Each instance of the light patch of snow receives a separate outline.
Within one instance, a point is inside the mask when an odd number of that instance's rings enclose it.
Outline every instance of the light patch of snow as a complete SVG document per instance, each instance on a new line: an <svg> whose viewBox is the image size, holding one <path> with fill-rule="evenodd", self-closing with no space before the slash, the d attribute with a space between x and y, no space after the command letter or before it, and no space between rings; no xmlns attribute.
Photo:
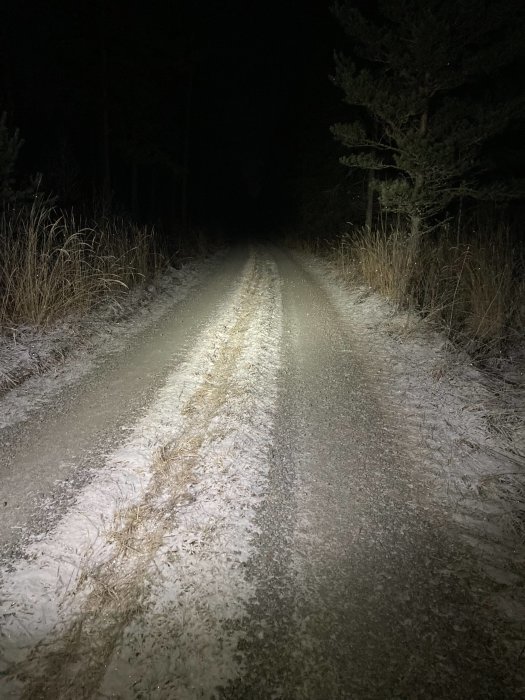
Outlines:
<svg viewBox="0 0 525 700"><path fill-rule="evenodd" d="M251 554L255 511L265 492L274 417L281 328L281 305L277 272L273 263L265 261L265 269L256 291L254 310L243 339L243 348L228 384L227 396L208 426L207 434L198 459L188 502L177 514L177 526L166 537L166 544L159 550L155 561L157 572L152 590L153 607L127 629L122 648L109 665L102 691L110 696L126 683L132 683L136 693L142 692L150 697L190 699L197 697L212 697L215 689L240 673L237 649L240 634L231 632L231 623L242 618L246 611L244 606L255 594L254 583L245 580L245 565ZM144 648L144 629L149 640Z"/></svg>
<svg viewBox="0 0 525 700"><path fill-rule="evenodd" d="M525 428L523 378L520 386L510 386L483 373L475 367L467 356L451 346L446 338L411 312L400 312L387 300L363 287L348 286L335 267L328 262L310 255L296 253L302 262L325 290L347 324L348 330L361 346L370 366L388 392L388 398L406 427L408 436L423 459L421 466L434 498L442 507L462 540L472 548L485 575L497 584L499 589L487 604L508 615L508 621L514 625L515 640L523 647L522 631L525 624L525 441Z"/></svg>
<svg viewBox="0 0 525 700"><path fill-rule="evenodd" d="M112 549L103 536L121 509L139 502L151 478L150 467L156 451L167 442L176 438L183 424L183 417L173 406L184 406L202 380L202 373L211 368L214 344L223 338L224 331L220 330L232 313L229 305L219 317L217 324L200 338L199 349L190 362L182 364L174 374L170 376L147 414L134 429L130 440L108 459L108 463L78 497L76 505L61 521L55 531L30 545L26 552L26 561L22 561L13 572L3 570L1 594L3 622L2 627L2 647L0 671L22 659L41 640L47 638L58 625L65 624L73 612L69 603L68 592L74 592L75 610L83 603L76 592L79 577L86 564L93 568L101 564L111 556Z"/></svg>
<svg viewBox="0 0 525 700"><path fill-rule="evenodd" d="M136 289L119 299L109 299L84 317L66 319L47 329L20 327L0 335L0 430L24 420L34 411L50 403L64 388L75 384L108 356L120 352L133 337L162 318L173 306L188 296L210 268L219 262L221 253L207 261L198 263L187 263L178 269L170 268L146 289Z"/></svg>
<svg viewBox="0 0 525 700"><path fill-rule="evenodd" d="M0 677L16 664L25 663L40 642L51 643L77 617L91 589L79 580L86 571L100 570L111 559L115 546L106 537L120 511L142 501L152 479L151 468L160 447L176 443L201 420L205 428L186 498L178 504L173 524L151 567L150 599L154 603L125 630L121 648L112 657L100 692L127 696L139 689L150 697L172 697L189 698L210 696L214 688L235 675L237 636L228 633L228 623L244 615L244 604L255 592L244 576L244 565L250 554L254 512L263 492L267 472L274 411L281 327L281 305L277 271L270 261L261 260L255 289L246 290L246 279L255 263L251 259L235 292L227 299L212 325L203 331L189 360L167 379L155 402L134 429L128 443L113 454L91 483L80 493L76 503L50 534L28 546L24 558L11 570L1 571ZM227 377L218 376L214 366L218 352L237 340L233 336L239 316L251 303L251 310L233 372ZM192 412L194 398L206 383L218 384L225 397L208 421L205 405ZM24 688L16 677L5 675L0 685L4 697L16 697ZM32 673L41 673L37 653L29 665ZM169 684L158 689L159 678Z"/></svg>

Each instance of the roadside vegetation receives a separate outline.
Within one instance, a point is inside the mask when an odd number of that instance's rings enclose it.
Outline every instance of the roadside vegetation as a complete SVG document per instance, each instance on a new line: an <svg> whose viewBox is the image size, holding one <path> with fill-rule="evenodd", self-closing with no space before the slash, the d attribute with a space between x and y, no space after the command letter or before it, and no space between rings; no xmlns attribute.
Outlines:
<svg viewBox="0 0 525 700"><path fill-rule="evenodd" d="M525 93L516 76L521 74L525 55L521 38L525 24L524 8L516 2L474 0L464 6L450 0L431 0L423 5L411 0L385 0L372 8L353 0L341 0L333 5L334 16L349 39L336 56L333 79L344 104L335 115L331 131L340 147L331 170L323 169L324 186L306 202L299 200L298 241L328 255L342 273L391 299L399 308L410 308L436 324L455 343L477 360L494 365L499 358L517 359L525 339L525 252L522 227L525 197L522 143L516 137L525 123ZM308 182L307 170L298 177L299 182Z"/></svg>
<svg viewBox="0 0 525 700"><path fill-rule="evenodd" d="M61 364L66 357L96 346L104 336L107 326L130 318L158 293L162 294L178 283L179 268L193 258L204 258L214 246L207 232L188 229L177 220L157 218L149 211L135 219L123 203L112 197L108 201L97 195L96 183L72 202L46 188L43 175L32 175L19 166L18 156L23 143L16 128L9 127L6 114L0 116L0 394L31 377Z"/></svg>
<svg viewBox="0 0 525 700"><path fill-rule="evenodd" d="M460 236L444 226L432 236L422 237L416 256L410 247L410 231L397 227L370 229L366 227L346 231L330 241L312 243L312 247L329 256L342 274L358 284L363 284L388 298L401 309L412 309L444 331L450 340L467 351L471 357L486 362L519 350L525 336L525 247L512 239L509 228L501 224L495 229L470 231Z"/></svg>
<svg viewBox="0 0 525 700"><path fill-rule="evenodd" d="M151 278L166 261L159 251L158 239L152 227L138 225L108 214L88 217L76 214L74 208L67 211L58 208L56 199L40 191L41 175L30 178L22 186L17 175L17 160L23 143L17 129L8 129L6 113L0 117L0 331L11 330L23 325L41 328L72 315L84 314L110 295L114 297Z"/></svg>
<svg viewBox="0 0 525 700"><path fill-rule="evenodd" d="M31 204L20 207L5 208L0 219L0 329L13 328L23 325L44 327L65 317L86 313L108 296L117 297L150 279L166 260L161 254L154 229L146 226L138 226L115 217L107 217L91 222L77 218L73 212L63 212L37 197Z"/></svg>
<svg viewBox="0 0 525 700"><path fill-rule="evenodd" d="M156 226L126 214L114 213L127 210L111 199L95 195L90 199L86 193L65 209L62 198L46 191L42 187L42 175L22 174L18 166L19 153L23 145L18 129L9 127L6 113L0 115L0 334L13 336L19 328L44 329L65 319L71 321L87 313L106 300L118 301L132 290L146 285L171 263L192 257L206 255L213 245L205 231L190 230L179 222L169 222L175 233L168 237L162 221Z"/></svg>

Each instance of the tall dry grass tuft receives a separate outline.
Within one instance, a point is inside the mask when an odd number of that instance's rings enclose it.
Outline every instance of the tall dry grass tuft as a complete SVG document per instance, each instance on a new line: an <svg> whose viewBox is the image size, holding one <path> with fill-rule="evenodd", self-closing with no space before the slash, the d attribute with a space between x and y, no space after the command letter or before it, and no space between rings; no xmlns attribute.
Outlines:
<svg viewBox="0 0 525 700"><path fill-rule="evenodd" d="M468 336L485 344L498 344L511 332L516 341L524 327L525 279L525 261L523 252L493 243L485 244L474 242L470 247L464 278L464 292L468 300L468 311L465 318L465 330Z"/></svg>
<svg viewBox="0 0 525 700"><path fill-rule="evenodd" d="M387 297L399 304L405 304L408 300L408 296L414 272L413 267L414 263L408 236L399 230L394 228L388 235L383 231L364 229L357 234L354 239L347 240L347 246L351 249L358 273L365 283Z"/></svg>
<svg viewBox="0 0 525 700"><path fill-rule="evenodd" d="M58 211L44 202L36 200L30 208L4 212L0 220L0 327L12 327L22 324L44 326L67 315L86 312L105 297L121 293L152 275L160 260L153 231L128 224L121 220L109 219L90 225L76 219L73 214Z"/></svg>
<svg viewBox="0 0 525 700"><path fill-rule="evenodd" d="M350 274L402 307L413 307L445 329L449 336L473 353L484 356L494 355L523 339L525 324L525 259L524 248L513 244L507 230L477 232L469 236L466 242L458 242L445 228L431 236L423 236L415 243L404 230L394 228L389 230L364 230L343 234L332 249L332 257L344 274Z"/></svg>

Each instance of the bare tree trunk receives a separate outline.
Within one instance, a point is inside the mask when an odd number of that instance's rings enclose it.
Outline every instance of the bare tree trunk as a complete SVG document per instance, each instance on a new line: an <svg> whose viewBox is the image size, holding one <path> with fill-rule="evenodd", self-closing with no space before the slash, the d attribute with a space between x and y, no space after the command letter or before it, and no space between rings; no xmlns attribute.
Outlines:
<svg viewBox="0 0 525 700"><path fill-rule="evenodd" d="M416 258L419 250L419 237L421 232L422 218L421 214L417 209L410 215L411 225L411 233L413 253ZM417 202L418 196L424 188L424 177L422 173L418 173L416 176L414 186L414 203L417 208ZM419 132L420 136L425 136L428 128L428 123L429 113L427 108L420 116L420 125Z"/></svg>
<svg viewBox="0 0 525 700"><path fill-rule="evenodd" d="M138 221L139 216L138 207L138 190L139 170L137 162L133 160L131 168L131 207L132 215L135 221Z"/></svg>
<svg viewBox="0 0 525 700"><path fill-rule="evenodd" d="M110 152L110 132L107 77L107 52L104 46L101 50L102 70L102 98L101 121L101 151L102 193L104 213L109 210L111 201L111 175Z"/></svg>
<svg viewBox="0 0 525 700"><path fill-rule="evenodd" d="M152 220L156 220L157 198L157 194L156 189L157 183L155 166L152 164L150 175L150 190L149 194L150 216Z"/></svg>
<svg viewBox="0 0 525 700"><path fill-rule="evenodd" d="M99 183L103 214L109 211L111 200L111 175L110 152L110 134L108 58L107 43L107 8L105 3L101 2L98 6L97 18L98 22L97 32L98 36L98 64L100 91L99 114L99 134L98 138L99 146Z"/></svg>
<svg viewBox="0 0 525 700"><path fill-rule="evenodd" d="M189 168L191 137L191 123L192 102L193 82L193 72L190 70L188 81L187 95L186 100L185 131L184 138L183 167L181 193L181 215L182 233L186 236L189 226L189 209L188 205L189 179Z"/></svg>
<svg viewBox="0 0 525 700"><path fill-rule="evenodd" d="M374 198L375 183L374 172L371 168L368 172L367 193L367 203L366 212L365 225L368 230L371 230L373 220Z"/></svg>
<svg viewBox="0 0 525 700"><path fill-rule="evenodd" d="M411 217L411 237L415 239L419 237L421 228L421 217L414 213Z"/></svg>

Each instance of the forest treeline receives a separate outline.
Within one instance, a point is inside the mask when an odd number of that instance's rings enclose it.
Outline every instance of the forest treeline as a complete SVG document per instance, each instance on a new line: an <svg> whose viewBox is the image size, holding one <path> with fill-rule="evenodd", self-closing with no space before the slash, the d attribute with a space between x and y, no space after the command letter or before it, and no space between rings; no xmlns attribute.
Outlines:
<svg viewBox="0 0 525 700"><path fill-rule="evenodd" d="M5 319L19 318L34 266L87 257L83 269L104 269L93 298L97 299L108 279L120 280L118 269L106 275L108 260L121 260L125 250L141 249L140 275L131 270L138 260L126 261L122 281L142 278L158 258L157 243L146 255L144 241L154 241L152 224L176 250L193 246L195 222L243 237L252 232L277 235L285 229L302 242L315 241L334 253L343 266L402 306L412 306L445 326L450 335L484 356L506 353L523 339L524 303L522 224L525 213L525 94L522 77L525 71L524 8L521 0L366 0L339 0L330 8L264 3L264 12L239 1L210 0L204 8L182 0L152 3L54 0L5 0L0 28L0 195L3 203L1 277ZM14 295L14 283L25 264L27 284ZM74 254L61 258L67 242L82 241ZM21 260L23 239L36 258ZM103 247L117 237L124 244L116 250ZM48 318L42 308L28 317ZM78 229L91 232L85 240L77 235ZM88 257L95 248L102 259ZM66 286L57 295L67 297Z"/></svg>
<svg viewBox="0 0 525 700"><path fill-rule="evenodd" d="M7 0L3 3L0 41L0 329L4 331L26 324L43 327L75 314L83 314L109 297L117 297L150 279L172 256L192 252L202 239L189 242L188 166L195 67L198 59L191 28L182 3L154 3L148 7L135 2L93 0L67 3L63 0L42 3L31 0Z"/></svg>
<svg viewBox="0 0 525 700"><path fill-rule="evenodd" d="M522 78L525 67L525 25L523 4L512 0L454 2L450 0L379 0L373 3L345 0L334 5L333 11L346 36L336 52L332 80L345 105L330 129L339 144L339 167L321 167L326 182L305 200L297 187L302 214L300 224L303 235L328 249L340 266L401 305L414 307L438 322L474 354L493 358L522 344L525 321L523 227L525 193L524 146L521 136L525 129L525 94Z"/></svg>
<svg viewBox="0 0 525 700"><path fill-rule="evenodd" d="M112 203L127 210L137 220L180 220L187 216L186 183L189 131L188 119L195 59L191 32L181 11L171 11L169 3L154 3L145 11L141 3L116 1L109 3L101 1L68 3L58 0L45 4L22 0L4 3L0 28L1 64L0 107L7 115L8 127L18 130L25 142L19 154L18 174L27 180L35 168L43 174L41 186L58 197L62 206L68 207L82 200L95 200L98 207L109 210Z"/></svg>

